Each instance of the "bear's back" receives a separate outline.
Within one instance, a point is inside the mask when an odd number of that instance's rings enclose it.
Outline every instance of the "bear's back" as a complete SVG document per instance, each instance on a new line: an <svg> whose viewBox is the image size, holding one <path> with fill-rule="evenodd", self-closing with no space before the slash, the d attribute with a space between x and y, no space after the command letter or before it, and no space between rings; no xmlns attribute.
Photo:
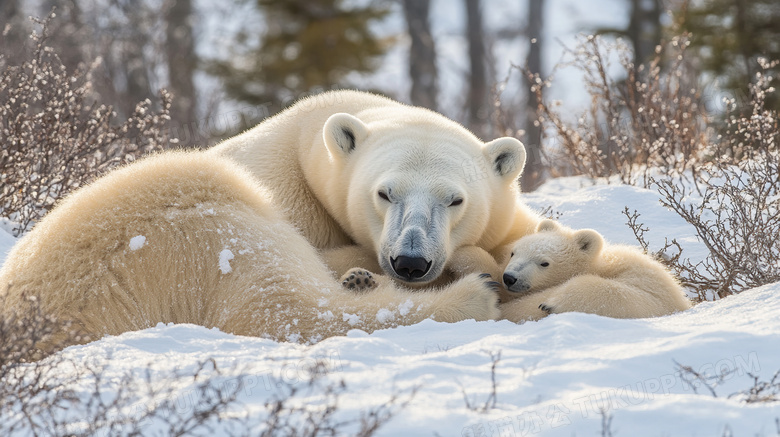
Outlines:
<svg viewBox="0 0 780 437"><path fill-rule="evenodd" d="M143 328L160 321L196 323L205 319L211 293L218 288L226 264L223 243L232 234L238 239L248 218L276 223L282 221L265 197L260 187L253 184L250 177L231 162L198 153L175 152L157 155L116 170L67 197L14 246L0 272L0 294L6 294L6 310L20 304L23 293L43 295L46 307L59 317L78 320L87 332L116 333Z"/></svg>

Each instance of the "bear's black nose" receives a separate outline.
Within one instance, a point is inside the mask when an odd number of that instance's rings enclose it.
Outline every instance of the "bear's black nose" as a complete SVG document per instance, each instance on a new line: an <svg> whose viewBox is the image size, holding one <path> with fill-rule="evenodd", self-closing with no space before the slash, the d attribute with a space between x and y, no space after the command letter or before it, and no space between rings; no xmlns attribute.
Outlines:
<svg viewBox="0 0 780 437"><path fill-rule="evenodd" d="M432 262L420 257L413 257L399 256L395 258L390 258L392 267L397 274L409 281L420 278L426 274L430 268Z"/></svg>
<svg viewBox="0 0 780 437"><path fill-rule="evenodd" d="M514 277L507 273L503 273L503 280L504 284L508 287L516 283L518 279Z"/></svg>

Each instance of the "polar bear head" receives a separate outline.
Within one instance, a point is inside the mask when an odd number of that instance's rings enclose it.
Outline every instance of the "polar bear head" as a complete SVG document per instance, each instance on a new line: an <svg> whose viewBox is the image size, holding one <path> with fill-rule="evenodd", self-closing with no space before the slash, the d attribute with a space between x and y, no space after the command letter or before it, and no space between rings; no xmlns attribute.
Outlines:
<svg viewBox="0 0 780 437"><path fill-rule="evenodd" d="M503 275L503 282L509 291L519 293L535 292L559 285L577 275L590 271L602 249L604 244L603 237L596 231L588 229L574 231L564 227L548 219L540 222L536 233L524 237L516 242Z"/></svg>
<svg viewBox="0 0 780 437"><path fill-rule="evenodd" d="M465 245L496 246L513 222L518 189L516 181L525 164L526 154L523 144L516 139L507 137L484 143L458 124L434 112L414 107L400 106L363 111L358 116L342 113L331 115L323 129L323 136L335 174L339 174L339 184L346 184L346 216L339 220L353 239L360 245L374 249L379 264L386 274L409 284L425 284L440 276L453 250Z"/></svg>

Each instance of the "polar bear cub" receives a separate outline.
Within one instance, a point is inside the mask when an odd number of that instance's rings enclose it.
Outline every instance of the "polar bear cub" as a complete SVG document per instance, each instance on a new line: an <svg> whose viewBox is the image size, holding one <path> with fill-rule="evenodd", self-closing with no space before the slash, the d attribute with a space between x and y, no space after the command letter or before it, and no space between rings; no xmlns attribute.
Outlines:
<svg viewBox="0 0 780 437"><path fill-rule="evenodd" d="M572 312L582 312L617 318L636 318L662 316L690 308L691 304L677 280L659 263L637 249L629 246L607 244L599 233L591 229L573 230L560 225L551 220L542 220L535 233L524 237L517 241L504 272L503 281L510 293L521 297L501 305L502 317L514 321L537 320L553 313Z"/></svg>

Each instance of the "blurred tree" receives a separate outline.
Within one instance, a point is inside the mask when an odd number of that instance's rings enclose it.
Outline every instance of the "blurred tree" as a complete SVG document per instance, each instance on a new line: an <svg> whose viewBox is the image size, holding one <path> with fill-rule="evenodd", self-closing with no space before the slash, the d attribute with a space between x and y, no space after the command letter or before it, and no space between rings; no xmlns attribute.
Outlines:
<svg viewBox="0 0 780 437"><path fill-rule="evenodd" d="M467 20L467 37L469 50L470 72L469 76L468 109L469 116L468 121L469 128L478 136L484 139L486 135L490 96L487 77L486 66L487 57L480 0L465 0Z"/></svg>
<svg viewBox="0 0 780 437"><path fill-rule="evenodd" d="M523 74L524 84L528 94L526 103L525 144L527 152L527 162L521 181L522 188L527 191L533 191L542 181L543 166L541 160L541 126L538 120L538 111L539 103L537 93L531 91L531 87L539 85L530 83L530 78L528 74ZM544 0L528 0L528 24L526 29L529 46L526 61L526 67L529 74L542 76L542 58L544 11Z"/></svg>
<svg viewBox="0 0 780 437"><path fill-rule="evenodd" d="M629 7L629 22L625 28L602 27L596 29L596 34L611 35L628 38L634 55L634 61L637 66L652 59L655 54L655 47L661 44L663 26L661 21L663 9L662 0L627 0Z"/></svg>
<svg viewBox="0 0 780 437"><path fill-rule="evenodd" d="M164 37L163 22L160 16L162 2L126 0L46 0L41 3L40 15L45 15L54 8L57 16L51 23L51 34L50 43L70 73L81 67L89 69L94 98L104 104L110 105L120 118L125 118L134 112L136 104L147 99L155 102L155 90L165 84L154 76L156 71L167 63L162 48Z"/></svg>
<svg viewBox="0 0 780 437"><path fill-rule="evenodd" d="M166 27L166 39L165 48L168 67L168 90L173 93L174 98L171 110L171 123L176 126L184 126L197 120L197 102L194 81L194 75L197 65L193 34L193 14L191 0L169 0L168 10L165 15Z"/></svg>
<svg viewBox="0 0 780 437"><path fill-rule="evenodd" d="M430 0L403 0L404 12L411 41L409 67L410 78L412 82L410 97L411 101L414 105L421 106L431 109L437 109L438 78L436 66L436 56L435 43L431 33L429 20Z"/></svg>
<svg viewBox="0 0 780 437"><path fill-rule="evenodd" d="M385 52L383 44L371 31L369 24L386 16L388 12L378 1L361 6L342 0L255 0L266 19L264 32L260 35L260 28L243 31L236 42L236 49L228 57L208 62L208 71L222 79L226 93L234 99L255 105L270 104L278 108L291 100L311 91L343 84L344 78L351 72L372 72L376 67L374 60Z"/></svg>
<svg viewBox="0 0 780 437"><path fill-rule="evenodd" d="M635 64L645 63L654 57L656 46L661 45L662 33L662 0L630 0L631 6L631 14L629 24L626 32L633 48Z"/></svg>
<svg viewBox="0 0 780 437"><path fill-rule="evenodd" d="M748 85L754 78L759 68L756 58L763 57L772 60L780 60L780 3L776 0L707 0L699 2L692 2L685 7L680 8L676 18L682 29L692 32L692 48L696 49L700 58L702 69L713 74L722 80L722 86L735 94L742 104L747 105L750 100ZM774 95L767 105L777 109L780 108L780 101Z"/></svg>
<svg viewBox="0 0 780 437"><path fill-rule="evenodd" d="M161 23L156 19L150 16L150 12L159 14L157 10L144 8L141 2L134 2L127 0L113 0L116 9L122 12L125 19L120 33L123 37L118 42L119 50L115 53L119 55L118 63L112 65L114 71L120 79L124 81L124 89L119 88L123 95L121 99L117 104L123 110L123 114L130 114L134 109L136 102L152 99L154 94L151 82L151 73L156 64L147 55L147 47L152 46L155 34L153 30L158 30ZM160 52L160 47L155 47L155 54Z"/></svg>
<svg viewBox="0 0 780 437"><path fill-rule="evenodd" d="M90 30L82 22L82 11L78 0L44 0L41 5L41 15L45 15L53 11L56 15L56 19L49 21L47 28L51 36L50 42L63 64L69 72L74 73L77 69L85 68L85 53L84 49L90 36Z"/></svg>
<svg viewBox="0 0 780 437"><path fill-rule="evenodd" d="M23 50L24 44L29 34L29 22L21 11L19 0L0 0L0 69L7 65L16 65Z"/></svg>
<svg viewBox="0 0 780 437"><path fill-rule="evenodd" d="M24 50L31 27L40 27L40 23L33 24L25 15L46 16L54 10L56 17L48 21L46 28L47 42L69 74L88 73L90 91L87 95L91 100L105 105L115 112L120 120L133 115L137 103L149 99L155 109L160 109L156 89L168 86L176 93L173 114L176 120L182 123L195 122L197 110L196 91L193 76L198 63L193 44L192 18L194 14L191 0L41 0L37 2L26 2L19 0L0 0L0 27L3 31L0 37L1 66L18 64L12 57Z"/></svg>

